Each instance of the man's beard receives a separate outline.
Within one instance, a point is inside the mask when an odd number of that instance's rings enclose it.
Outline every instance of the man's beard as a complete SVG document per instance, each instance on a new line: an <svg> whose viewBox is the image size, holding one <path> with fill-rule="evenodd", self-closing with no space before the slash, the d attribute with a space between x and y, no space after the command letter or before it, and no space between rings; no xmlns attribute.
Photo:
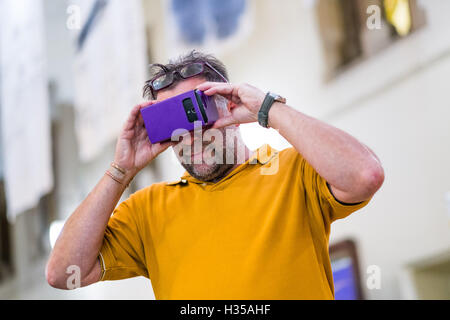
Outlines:
<svg viewBox="0 0 450 320"><path fill-rule="evenodd" d="M236 165L237 161L235 150L235 145L234 141L229 141L225 138L223 143L216 144L215 141L211 142L203 142L202 149L200 154L192 158L190 154L178 154L177 156L181 164L191 176L199 180L207 182L214 182L218 181L222 178ZM227 157L227 154L232 156L233 161L226 161ZM225 130L222 128L218 130L223 133L223 137L225 137ZM190 146L191 153L195 153L194 147Z"/></svg>
<svg viewBox="0 0 450 320"><path fill-rule="evenodd" d="M231 163L226 163L225 159L227 152L234 152L234 148L227 151L226 143L221 150L214 149L213 155L209 155L208 158L204 158L204 151L210 148L213 143L206 146L203 146L201 156L201 164L199 159L195 158L190 161L181 161L182 165L189 174L193 177L199 180L207 182L219 180L225 176L225 174L229 172L229 170L235 166L235 160ZM212 152L207 152L210 154Z"/></svg>
<svg viewBox="0 0 450 320"><path fill-rule="evenodd" d="M215 181L219 180L224 177L229 170L234 167L234 164L214 164L210 165L204 164L199 165L197 164L181 164L191 176L199 180L207 182Z"/></svg>

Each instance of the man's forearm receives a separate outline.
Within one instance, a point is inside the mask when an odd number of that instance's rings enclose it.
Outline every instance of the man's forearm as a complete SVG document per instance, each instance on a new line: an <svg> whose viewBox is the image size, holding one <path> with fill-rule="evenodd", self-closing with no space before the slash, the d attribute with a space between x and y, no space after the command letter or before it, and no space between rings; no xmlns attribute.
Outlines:
<svg viewBox="0 0 450 320"><path fill-rule="evenodd" d="M47 278L49 283L54 286L63 289L67 278L66 270L68 266L75 265L80 268L82 280L87 278L95 265L99 251L101 247L105 231L109 218L125 189L125 185L118 183L105 174L96 186L70 217L65 224L63 229L54 247L47 265Z"/></svg>
<svg viewBox="0 0 450 320"><path fill-rule="evenodd" d="M340 200L361 201L371 196L379 188L382 171L379 161L370 150L356 139L343 131L314 118L308 116L286 105L279 103L275 103L269 113L269 123L270 127L277 129L282 136L293 145L295 149L299 152L330 185L348 195Z"/></svg>

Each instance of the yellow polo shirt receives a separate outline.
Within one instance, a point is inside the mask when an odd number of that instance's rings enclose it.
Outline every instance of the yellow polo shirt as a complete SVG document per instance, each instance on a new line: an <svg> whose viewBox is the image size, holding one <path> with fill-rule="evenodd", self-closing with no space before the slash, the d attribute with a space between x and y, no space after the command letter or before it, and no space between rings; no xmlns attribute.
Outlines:
<svg viewBox="0 0 450 320"><path fill-rule="evenodd" d="M100 254L103 274L101 280L115 280L138 276L144 276L150 279L157 299L334 299L332 272L328 251L330 225L334 220L343 218L366 205L368 201L355 205L346 205L337 201L330 192L326 183L295 149L289 148L279 152L264 144L247 163L238 166L218 183L205 183L185 174L180 180L170 183L157 183L135 193L116 208L108 224Z"/></svg>

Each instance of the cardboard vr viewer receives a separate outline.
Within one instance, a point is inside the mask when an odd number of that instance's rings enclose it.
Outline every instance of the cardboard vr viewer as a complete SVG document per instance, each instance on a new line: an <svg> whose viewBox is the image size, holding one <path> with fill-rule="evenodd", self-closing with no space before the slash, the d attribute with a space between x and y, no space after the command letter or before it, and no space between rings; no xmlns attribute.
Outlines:
<svg viewBox="0 0 450 320"><path fill-rule="evenodd" d="M152 144L165 141L170 140L175 130L180 129L184 129L188 131L193 131L200 121L203 127L212 126L219 116L214 96L208 96L199 90L191 90L142 109L141 112L149 139Z"/></svg>

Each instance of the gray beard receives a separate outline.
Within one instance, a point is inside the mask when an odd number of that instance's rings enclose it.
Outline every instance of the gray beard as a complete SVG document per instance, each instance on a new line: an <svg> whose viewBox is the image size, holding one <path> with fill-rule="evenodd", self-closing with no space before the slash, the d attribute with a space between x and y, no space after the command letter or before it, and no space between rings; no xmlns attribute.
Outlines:
<svg viewBox="0 0 450 320"><path fill-rule="evenodd" d="M199 180L207 182L217 182L223 178L236 166L237 162L237 156L234 151L234 146L232 148L225 146L218 154L216 149L214 155L216 162L207 165L202 159L202 164L188 163L190 162L181 163L182 165L191 176ZM233 160L230 164L226 162L226 154L233 154Z"/></svg>
<svg viewBox="0 0 450 320"><path fill-rule="evenodd" d="M208 182L215 182L219 181L227 175L237 164L238 158L237 153L234 148L238 148L239 141L229 141L225 138L225 142L221 148L221 150L214 149L214 156L216 161L207 165L203 159L201 164L192 163L189 161L183 161L183 155L177 154L181 164L188 173L193 177L201 181ZM227 163L226 159L227 155L233 155L233 160ZM214 143L210 143L203 145L203 152L204 149L214 145ZM227 137L224 127L222 129L223 137ZM189 154L185 160L190 160L190 154ZM245 144L241 146L245 148Z"/></svg>
<svg viewBox="0 0 450 320"><path fill-rule="evenodd" d="M196 168L196 164L182 164L186 171L193 177L201 181L210 182L216 182L222 179L235 165L233 164L214 164L209 166L206 172L199 172Z"/></svg>

